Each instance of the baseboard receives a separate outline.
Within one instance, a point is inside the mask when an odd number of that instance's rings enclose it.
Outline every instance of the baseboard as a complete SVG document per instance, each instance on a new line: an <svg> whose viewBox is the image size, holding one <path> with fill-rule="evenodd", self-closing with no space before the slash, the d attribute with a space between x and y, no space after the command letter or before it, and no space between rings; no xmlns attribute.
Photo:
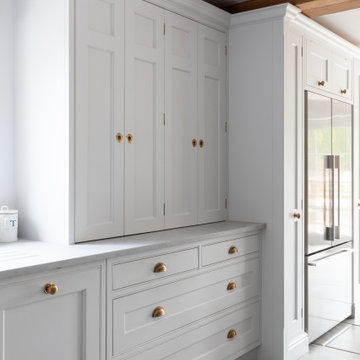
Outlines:
<svg viewBox="0 0 360 360"><path fill-rule="evenodd" d="M300 336L293 342L289 345L287 354L286 359L287 360L297 360L309 351L309 341L307 333L304 332L301 336Z"/></svg>

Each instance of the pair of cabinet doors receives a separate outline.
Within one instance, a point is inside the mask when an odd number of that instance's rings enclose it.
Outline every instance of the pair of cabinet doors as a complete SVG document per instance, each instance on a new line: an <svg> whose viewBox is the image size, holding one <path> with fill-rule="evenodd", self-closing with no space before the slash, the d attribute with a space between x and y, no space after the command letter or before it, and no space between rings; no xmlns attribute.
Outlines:
<svg viewBox="0 0 360 360"><path fill-rule="evenodd" d="M226 216L226 92L226 34L209 28L141 0L77 0L76 11L76 78L75 193L76 242L224 220Z"/></svg>

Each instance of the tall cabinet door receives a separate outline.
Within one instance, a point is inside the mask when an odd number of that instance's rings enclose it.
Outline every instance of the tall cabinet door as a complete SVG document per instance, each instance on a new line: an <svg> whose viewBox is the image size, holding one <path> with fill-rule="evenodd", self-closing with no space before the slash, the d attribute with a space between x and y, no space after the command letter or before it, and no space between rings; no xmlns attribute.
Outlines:
<svg viewBox="0 0 360 360"><path fill-rule="evenodd" d="M77 242L102 238L118 236L123 234L123 174L124 142L120 140L123 133L124 121L123 78L124 34L123 25L124 11L123 0L76 0L76 62L75 93L76 97L75 114L75 215L75 237Z"/></svg>
<svg viewBox="0 0 360 360"><path fill-rule="evenodd" d="M190 20L170 12L166 12L165 16L166 28L165 53L165 111L166 115L165 136L165 199L166 207L165 224L166 228L197 224L197 156L198 152L197 141L197 32L197 24Z"/></svg>
<svg viewBox="0 0 360 360"><path fill-rule="evenodd" d="M140 0L127 0L125 4L126 9L125 26L126 35L125 44L126 59L125 64L125 151L125 233L128 234L159 230L164 227L164 127L163 123L164 107L164 10Z"/></svg>
<svg viewBox="0 0 360 360"><path fill-rule="evenodd" d="M198 184L199 194L198 198L199 206L198 221L201 223L224 220L226 217L226 190L227 192L226 179L227 168L226 161L226 134L225 130L226 122L226 34L201 25L199 25L198 48L198 90L199 102L198 115L199 127L198 131L199 145Z"/></svg>

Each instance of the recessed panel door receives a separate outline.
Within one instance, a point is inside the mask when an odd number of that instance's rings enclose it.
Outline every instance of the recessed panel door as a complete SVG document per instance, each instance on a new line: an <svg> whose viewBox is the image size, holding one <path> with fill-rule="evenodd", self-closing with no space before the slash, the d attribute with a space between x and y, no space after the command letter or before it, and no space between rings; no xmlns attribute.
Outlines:
<svg viewBox="0 0 360 360"><path fill-rule="evenodd" d="M125 234L138 233L159 230L164 228L164 127L163 123L164 109L164 10L141 0L127 0L125 4L126 8L125 25L126 30L125 93L125 228Z"/></svg>
<svg viewBox="0 0 360 360"><path fill-rule="evenodd" d="M124 97L123 86L124 44L123 38L124 34L123 26L124 6L122 1L114 0L76 0L76 60L75 93L76 97L75 112L75 234L76 242L123 235L123 189L124 143L123 139L124 127Z"/></svg>
<svg viewBox="0 0 360 360"><path fill-rule="evenodd" d="M198 114L199 128L198 132L199 144L199 158L198 173L199 181L198 185L199 193L199 216L198 214L199 223L203 223L224 220L226 217L226 192L227 186L226 143L226 106L226 34L204 26L199 24L198 51L198 57L199 61L198 70L198 79L199 103Z"/></svg>
<svg viewBox="0 0 360 360"><path fill-rule="evenodd" d="M180 226L193 225L197 223L197 165L198 151L197 86L197 24L190 20L170 12L166 12L165 16L166 28L165 77L165 111L166 115L165 134L165 198L166 208L165 223L167 228Z"/></svg>
<svg viewBox="0 0 360 360"><path fill-rule="evenodd" d="M337 56L333 56L332 82L333 90L334 94L342 96L342 97L351 99L352 71L351 72L352 65L351 60L343 57Z"/></svg>

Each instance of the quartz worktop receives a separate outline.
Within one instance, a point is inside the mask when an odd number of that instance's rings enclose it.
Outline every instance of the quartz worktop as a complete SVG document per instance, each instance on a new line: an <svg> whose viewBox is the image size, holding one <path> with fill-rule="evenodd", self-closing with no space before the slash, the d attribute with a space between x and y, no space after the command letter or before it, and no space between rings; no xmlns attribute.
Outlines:
<svg viewBox="0 0 360 360"><path fill-rule="evenodd" d="M22 239L13 243L0 243L0 279L42 271L51 270L68 266L73 266L106 259L106 258L130 255L134 255L143 252L180 246L187 246L194 242L206 241L223 237L229 237L240 234L245 235L261 231L265 228L265 224L228 221L222 222L176 229L95 241L72 245L67 246L45 242L34 241Z"/></svg>

